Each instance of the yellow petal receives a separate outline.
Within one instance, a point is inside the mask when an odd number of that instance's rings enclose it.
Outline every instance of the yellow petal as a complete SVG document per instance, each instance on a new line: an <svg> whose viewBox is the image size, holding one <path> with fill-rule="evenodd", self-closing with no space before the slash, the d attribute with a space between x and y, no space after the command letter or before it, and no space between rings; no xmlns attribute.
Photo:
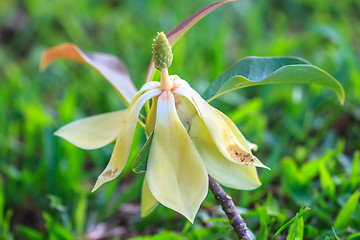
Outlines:
<svg viewBox="0 0 360 240"><path fill-rule="evenodd" d="M152 99L152 104L148 115L147 115L145 127L145 131L147 136L151 136L150 135L154 128L156 119L156 115L157 103L158 98L156 97Z"/></svg>
<svg viewBox="0 0 360 240"><path fill-rule="evenodd" d="M108 80L110 84L114 87L127 105L136 93L136 89L130 78L125 66L120 59L114 56L106 54L100 53L83 53L76 45L68 43L64 43L64 44L48 49L44 53L41 62L40 69L44 69L50 64L55 61L59 59L65 59L77 61L86 64L90 66L96 70Z"/></svg>
<svg viewBox="0 0 360 240"><path fill-rule="evenodd" d="M61 137L70 142L76 146L80 148L87 149L94 149L102 147L106 145L115 140L118 134L120 127L120 122L126 117L127 110L122 110L113 112L101 114L77 120L70 123L62 127L53 134Z"/></svg>
<svg viewBox="0 0 360 240"><path fill-rule="evenodd" d="M183 80L175 80L174 85L179 87L177 87L174 92L183 96L190 100L192 103L208 129L210 134L219 150L225 158L235 163L260 167L268 168L257 159L251 152L245 139L232 121L225 115L211 106L195 91Z"/></svg>
<svg viewBox="0 0 360 240"><path fill-rule="evenodd" d="M175 108L174 96L171 92L165 91L159 96L157 106L157 113L153 139L149 155L147 171L147 178L150 190L155 198L162 204L184 215L189 221L193 221L202 201L206 197L208 186L208 180L207 173L203 164L201 158L184 127L178 117Z"/></svg>
<svg viewBox="0 0 360 240"><path fill-rule="evenodd" d="M161 93L161 90L155 89L147 92L140 96L129 111L126 117L123 121L119 123L121 126L119 134L117 139L115 145L110 161L105 169L99 177L92 191L93 192L97 189L103 184L117 177L121 172L125 166L128 158L136 126L139 113L143 105L151 98Z"/></svg>
<svg viewBox="0 0 360 240"><path fill-rule="evenodd" d="M142 187L141 204L141 217L145 217L151 213L156 207L158 204L158 202L152 194L148 186L147 178L146 174L145 176Z"/></svg>
<svg viewBox="0 0 360 240"><path fill-rule="evenodd" d="M257 188L261 185L256 171L256 167L239 164L232 162L227 159L220 153L203 121L197 113L194 107L189 100L181 96L177 95L176 108L180 119L187 130L192 140L201 156L203 163L204 163L208 173L213 177L221 184L228 187L240 190L249 190Z"/></svg>
<svg viewBox="0 0 360 240"><path fill-rule="evenodd" d="M131 101L130 104L129 108L133 108L132 107L138 99L143 93L147 91L156 89L160 89L160 82L154 81L150 81L152 82L145 83L135 95Z"/></svg>

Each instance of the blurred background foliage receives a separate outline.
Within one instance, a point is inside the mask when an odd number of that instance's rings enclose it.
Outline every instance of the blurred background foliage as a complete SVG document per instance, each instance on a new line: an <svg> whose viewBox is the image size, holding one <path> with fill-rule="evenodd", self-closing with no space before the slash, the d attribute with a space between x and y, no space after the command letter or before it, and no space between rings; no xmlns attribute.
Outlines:
<svg viewBox="0 0 360 240"><path fill-rule="evenodd" d="M131 174L131 164L146 138L140 130L136 133L128 166L118 179L107 184L92 195L90 190L109 159L113 145L98 150L84 151L52 135L56 129L73 120L90 115L121 109L124 105L109 84L93 70L77 63L58 61L43 73L39 71L39 62L44 49L66 42L76 43L83 50L109 53L120 57L126 64L136 87L142 86L151 54L152 40L158 31L168 31L196 11L212 2L207 0L158 1L126 0L1 0L0 8L0 239L125 239L133 237L137 239L231 239L236 238L221 210L210 193L204 202L193 226L178 214L161 206L145 219L141 219L139 203L143 174ZM306 239L360 239L359 172L360 122L360 0L337 1L333 0L240 0L221 7L199 22L182 37L174 48L174 60L170 72L179 75L201 93L223 71L239 59L246 56L298 56L327 71L342 83L346 93L345 105L341 106L333 92L315 85L278 85L249 88L230 93L211 103L230 116L247 138L260 146L256 156L273 170L258 170L263 186L253 191L238 191L226 189L233 197L248 225L258 239L270 238L283 226L284 231L279 234L281 240L295 236ZM284 225L293 217L293 225Z"/></svg>

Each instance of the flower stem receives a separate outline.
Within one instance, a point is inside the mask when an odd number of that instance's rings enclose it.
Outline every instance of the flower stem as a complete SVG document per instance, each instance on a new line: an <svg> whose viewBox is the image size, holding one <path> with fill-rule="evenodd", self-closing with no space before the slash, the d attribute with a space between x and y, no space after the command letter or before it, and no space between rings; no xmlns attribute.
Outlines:
<svg viewBox="0 0 360 240"><path fill-rule="evenodd" d="M169 75L168 70L167 68L163 68L165 69L161 70L161 75L160 88L165 91L170 90L173 86L172 80L171 82Z"/></svg>
<svg viewBox="0 0 360 240"><path fill-rule="evenodd" d="M251 235L250 231L249 231L244 220L240 215L237 208L232 200L231 196L227 195L220 185L214 178L209 175L209 187L218 203L221 205L223 210L227 216L229 220L229 221L237 235L239 240L250 240L254 239Z"/></svg>

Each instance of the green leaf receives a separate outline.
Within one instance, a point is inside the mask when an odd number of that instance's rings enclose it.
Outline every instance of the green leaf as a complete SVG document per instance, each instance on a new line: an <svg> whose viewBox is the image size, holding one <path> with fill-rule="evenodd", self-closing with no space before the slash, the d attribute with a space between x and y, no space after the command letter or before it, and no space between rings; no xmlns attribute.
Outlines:
<svg viewBox="0 0 360 240"><path fill-rule="evenodd" d="M329 170L326 168L324 163L322 163L321 162L319 171L320 175L320 182L323 190L326 191L329 196L333 199L335 198L335 190L336 186L331 177Z"/></svg>
<svg viewBox="0 0 360 240"><path fill-rule="evenodd" d="M335 220L334 227L335 228L337 229L342 228L347 226L347 224L349 221L353 212L354 212L359 201L360 193L359 191L356 191L349 199L344 206L340 211Z"/></svg>
<svg viewBox="0 0 360 240"><path fill-rule="evenodd" d="M179 235L173 232L167 231L169 232L164 232L151 236L141 236L133 238L128 239L130 240L169 240L186 239L179 236Z"/></svg>
<svg viewBox="0 0 360 240"><path fill-rule="evenodd" d="M228 0L226 1L221 1L215 2L203 8L192 15L186 19L178 25L167 34L166 35L171 45L173 46L179 38L187 32L191 27L205 16L217 8L229 2L236 1L234 0ZM145 80L145 82L150 82L153 77L153 75L155 67L153 60L151 60L151 61L148 68Z"/></svg>
<svg viewBox="0 0 360 240"><path fill-rule="evenodd" d="M350 177L350 184L352 188L354 188L359 185L358 184L360 181L359 171L360 161L360 151L356 151L354 155L353 160L352 169Z"/></svg>
<svg viewBox="0 0 360 240"><path fill-rule="evenodd" d="M46 229L49 234L48 239L61 239L68 240L73 239L73 238L70 231L69 231L58 222L54 219L52 215L46 212L43 212L43 216L45 221L45 225Z"/></svg>
<svg viewBox="0 0 360 240"><path fill-rule="evenodd" d="M294 240L292 239L298 240L302 240L303 238L304 226L304 222L303 217L299 217L299 213L298 215L297 213L294 221L290 227L287 237L287 240Z"/></svg>
<svg viewBox="0 0 360 240"><path fill-rule="evenodd" d="M291 224L296 220L294 219L301 217L306 214L306 213L310 211L310 208L306 207L300 209L299 213L297 213L295 217L294 217L286 223L279 228L276 232L272 238L273 240L277 236Z"/></svg>
<svg viewBox="0 0 360 240"><path fill-rule="evenodd" d="M295 162L292 158L286 157L281 162L281 169L282 173L281 178L281 183L283 187L287 192L292 199L299 204L304 203L310 203L312 198L311 191L311 185L303 178Z"/></svg>
<svg viewBox="0 0 360 240"><path fill-rule="evenodd" d="M343 103L345 95L342 85L330 75L324 71L310 64L306 61L302 59L293 57L247 57L237 62L219 76L206 90L203 94L203 98L210 101L219 96L226 93L237 89L259 85L279 83L316 83L329 88L336 93L341 103Z"/></svg>
<svg viewBox="0 0 360 240"><path fill-rule="evenodd" d="M0 227L1 229L1 225L3 222L3 215L5 211L5 196L3 186L3 181L1 176L0 179Z"/></svg>
<svg viewBox="0 0 360 240"><path fill-rule="evenodd" d="M20 235L22 239L43 240L44 239L45 239L44 235L40 232L36 230L26 226L22 225L18 225L17 227L16 225L16 232L19 237Z"/></svg>
<svg viewBox="0 0 360 240"><path fill-rule="evenodd" d="M74 213L74 221L76 232L79 236L83 232L86 221L87 215L87 204L88 206L87 200L87 196L85 193L81 193L78 200Z"/></svg>
<svg viewBox="0 0 360 240"><path fill-rule="evenodd" d="M269 216L267 212L267 210L265 206L261 206L263 207L257 207L257 211L259 215L260 221L260 230L257 236L257 239L262 240L266 240L268 235L268 225L267 227L269 220Z"/></svg>
<svg viewBox="0 0 360 240"><path fill-rule="evenodd" d="M341 240L337 235L335 230L333 226L332 229L332 230L334 234L335 239L337 240Z"/></svg>
<svg viewBox="0 0 360 240"><path fill-rule="evenodd" d="M149 153L152 140L153 136L153 132L152 132L144 145L135 159L133 163L132 170L136 173L141 173L146 171L146 166Z"/></svg>

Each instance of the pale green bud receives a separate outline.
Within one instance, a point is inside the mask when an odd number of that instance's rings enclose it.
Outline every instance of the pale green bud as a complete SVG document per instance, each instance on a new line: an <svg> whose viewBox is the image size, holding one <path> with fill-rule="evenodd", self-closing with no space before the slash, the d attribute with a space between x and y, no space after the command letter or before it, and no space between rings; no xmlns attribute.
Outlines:
<svg viewBox="0 0 360 240"><path fill-rule="evenodd" d="M154 39L153 50L153 60L157 69L161 71L164 69L167 69L171 65L173 57L172 49L170 44L164 32L158 32L158 36Z"/></svg>

